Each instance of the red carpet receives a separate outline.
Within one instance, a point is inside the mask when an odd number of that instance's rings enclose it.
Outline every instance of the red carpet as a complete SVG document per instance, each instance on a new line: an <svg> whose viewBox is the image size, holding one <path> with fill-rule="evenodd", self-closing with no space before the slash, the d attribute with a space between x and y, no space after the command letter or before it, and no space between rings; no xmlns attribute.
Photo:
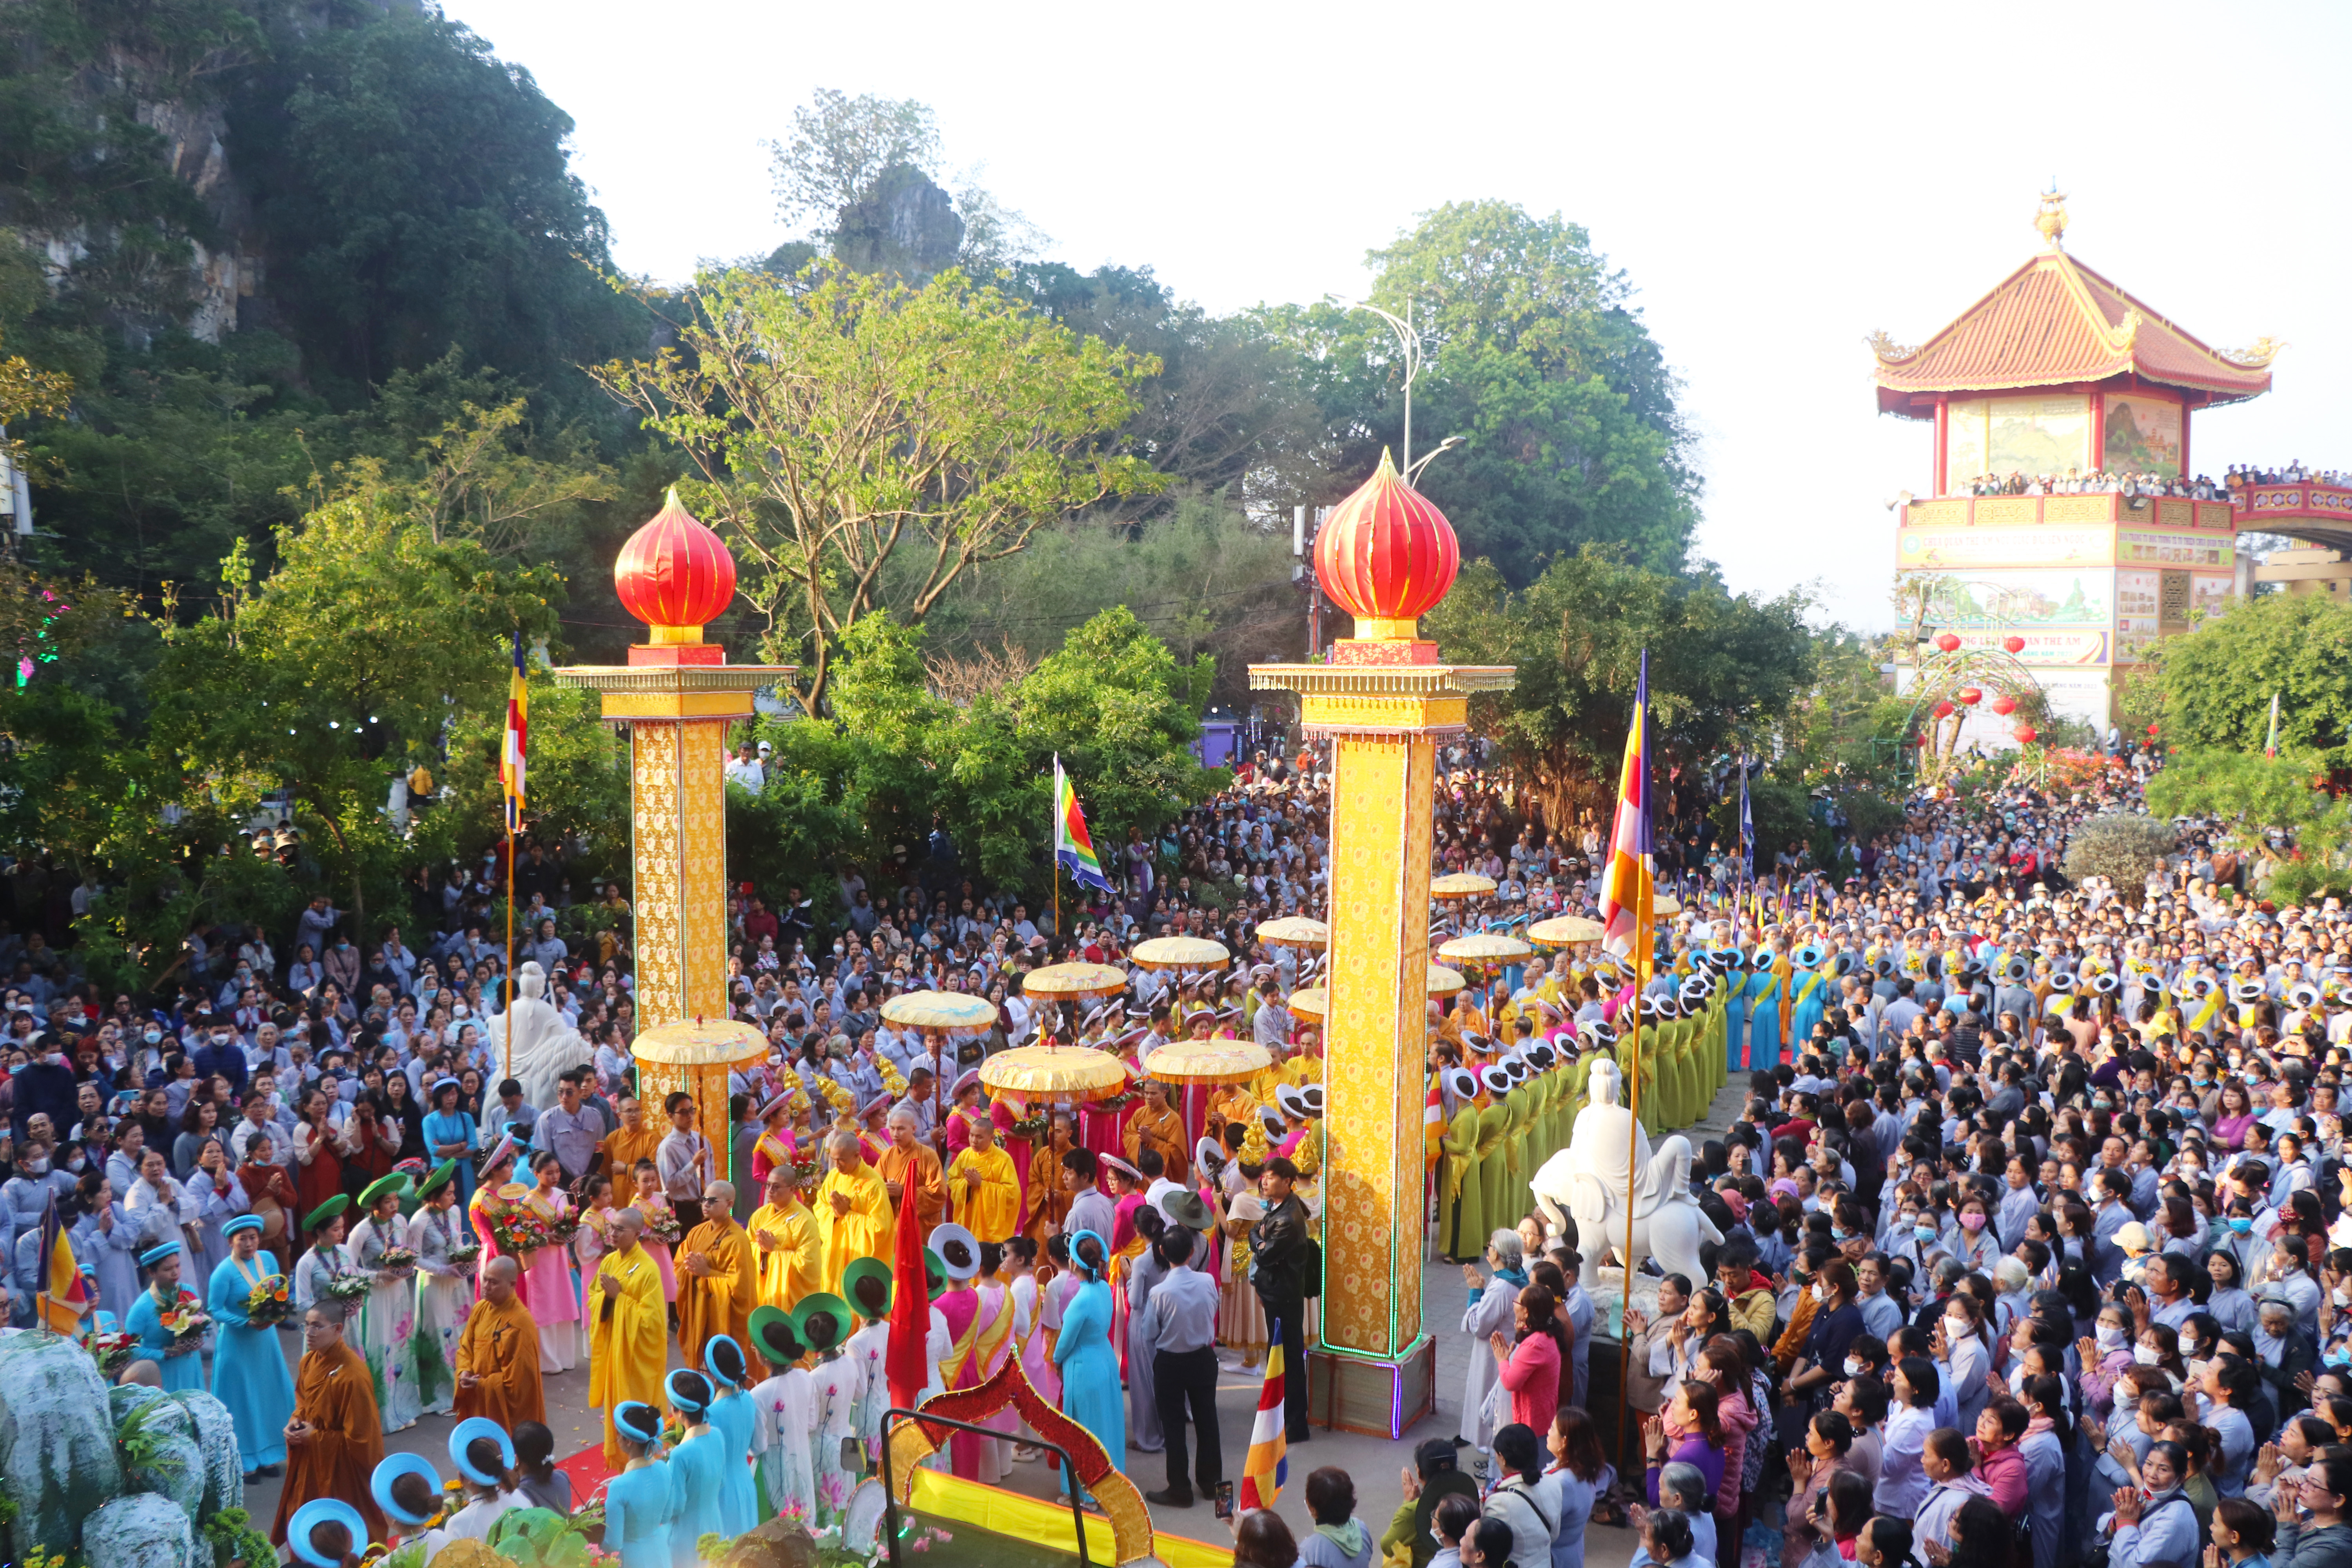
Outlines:
<svg viewBox="0 0 2352 1568"><path fill-rule="evenodd" d="M560 1461L557 1468L570 1478L575 1505L585 1505L608 1476L601 1444L591 1446Z"/></svg>

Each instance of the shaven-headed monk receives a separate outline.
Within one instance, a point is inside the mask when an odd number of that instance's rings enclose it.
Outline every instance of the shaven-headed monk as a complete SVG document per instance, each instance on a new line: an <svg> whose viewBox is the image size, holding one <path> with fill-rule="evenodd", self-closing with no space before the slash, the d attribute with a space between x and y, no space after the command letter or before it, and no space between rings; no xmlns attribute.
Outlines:
<svg viewBox="0 0 2352 1568"><path fill-rule="evenodd" d="M518 1293L519 1265L513 1258L492 1258L483 1270L480 1297L469 1315L458 1342L456 1361L457 1388L454 1409L456 1417L484 1416L511 1433L522 1422L545 1422L537 1326L530 1310Z"/></svg>

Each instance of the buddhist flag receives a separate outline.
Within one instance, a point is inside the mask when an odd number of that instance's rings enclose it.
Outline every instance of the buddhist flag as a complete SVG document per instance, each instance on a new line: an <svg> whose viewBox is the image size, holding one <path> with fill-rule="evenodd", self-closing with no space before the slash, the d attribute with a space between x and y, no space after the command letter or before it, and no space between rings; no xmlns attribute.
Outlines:
<svg viewBox="0 0 2352 1568"><path fill-rule="evenodd" d="M46 1278L40 1281L40 1314L47 1326L62 1334L78 1335L85 1325L81 1309L89 1299L66 1227L58 1214L54 1192L40 1221L40 1253L46 1263Z"/></svg>
<svg viewBox="0 0 2352 1568"><path fill-rule="evenodd" d="M1092 845L1088 831L1075 789L1055 755L1055 763L1054 854L1060 866L1077 884L1111 895L1116 890L1105 876Z"/></svg>
<svg viewBox="0 0 2352 1568"><path fill-rule="evenodd" d="M2270 704L2265 745L2265 754L2267 758L2275 758L2277 752L2280 694L2274 689Z"/></svg>
<svg viewBox="0 0 2352 1568"><path fill-rule="evenodd" d="M1286 1477L1286 1432L1284 1359L1277 1321L1269 1321L1266 1363L1236 1505L1237 1512L1273 1508Z"/></svg>
<svg viewBox="0 0 2352 1568"><path fill-rule="evenodd" d="M527 721L527 689L525 654L519 628L512 636L512 672L499 773L506 803L508 829L510 834L518 829L526 797Z"/></svg>
<svg viewBox="0 0 2352 1568"><path fill-rule="evenodd" d="M1652 805L1648 762L1648 654L1643 652L1625 750L1609 857L1604 874L1601 903L1604 949L1615 956L1634 958L1643 973L1636 974L1636 984L1645 978L1649 961L1647 929L1654 896L1654 879Z"/></svg>
<svg viewBox="0 0 2352 1568"><path fill-rule="evenodd" d="M1747 767L1744 759L1741 767L1738 830L1740 864L1744 876L1752 884L1755 872L1755 837Z"/></svg>

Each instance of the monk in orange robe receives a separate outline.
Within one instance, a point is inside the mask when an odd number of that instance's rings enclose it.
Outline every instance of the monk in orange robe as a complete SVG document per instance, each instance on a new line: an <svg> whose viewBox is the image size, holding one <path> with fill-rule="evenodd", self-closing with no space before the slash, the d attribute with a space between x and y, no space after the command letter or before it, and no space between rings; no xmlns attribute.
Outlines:
<svg viewBox="0 0 2352 1568"><path fill-rule="evenodd" d="M711 1339L723 1334L733 1338L739 1346L750 1346L748 1321L751 1311L761 1304L759 1264L748 1231L733 1219L734 1188L727 1182L712 1182L705 1188L704 1213L712 1215L687 1234L677 1251L678 1342L688 1366L698 1369L703 1365L705 1347Z"/></svg>
<svg viewBox="0 0 2352 1568"><path fill-rule="evenodd" d="M887 1121L891 1142L877 1162L877 1169L886 1185L894 1213L902 1211L903 1191L910 1185L915 1189L915 1214L924 1237L948 1218L949 1193L940 1155L918 1137L912 1112L894 1108Z"/></svg>
<svg viewBox="0 0 2352 1568"><path fill-rule="evenodd" d="M1028 1173L1029 1214L1025 1233L1037 1242L1042 1251L1049 1238L1061 1231L1075 1195L1063 1188L1061 1181L1062 1160L1073 1145L1073 1118L1066 1110L1056 1110L1051 1115L1049 1138L1031 1157Z"/></svg>
<svg viewBox="0 0 2352 1568"><path fill-rule="evenodd" d="M659 1143L667 1131L667 1126L655 1127L646 1125L640 1101L625 1095L616 1105L622 1124L600 1142L597 1151L605 1156L603 1171L614 1178L616 1194L629 1192L634 1169L639 1160L655 1161Z"/></svg>
<svg viewBox="0 0 2352 1568"><path fill-rule="evenodd" d="M1125 1153L1130 1162L1138 1160L1142 1150L1153 1150L1160 1153L1165 1178L1181 1185L1188 1185L1189 1151L1181 1113L1169 1104L1166 1086L1154 1079L1144 1080L1144 1102L1129 1123L1125 1134Z"/></svg>
<svg viewBox="0 0 2352 1568"><path fill-rule="evenodd" d="M536 1321L516 1290L519 1269L513 1258L491 1258L483 1271L482 1294L467 1318L456 1354L457 1390L454 1409L457 1419L483 1415L511 1433L518 1423L546 1421Z"/></svg>
<svg viewBox="0 0 2352 1568"><path fill-rule="evenodd" d="M286 1428L287 1469L271 1530L271 1541L283 1545L293 1512L313 1499L333 1496L358 1508L373 1540L383 1540L388 1526L372 1494L370 1480L384 1452L381 1419L367 1361L345 1342L343 1304L329 1300L312 1306L305 1316L305 1352L295 1382L295 1413Z"/></svg>

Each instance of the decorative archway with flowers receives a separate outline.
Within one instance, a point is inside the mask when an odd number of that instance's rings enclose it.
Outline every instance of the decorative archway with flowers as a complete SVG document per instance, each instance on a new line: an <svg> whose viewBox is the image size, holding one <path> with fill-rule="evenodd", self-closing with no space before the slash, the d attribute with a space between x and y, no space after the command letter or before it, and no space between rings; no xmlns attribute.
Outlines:
<svg viewBox="0 0 2352 1568"><path fill-rule="evenodd" d="M1969 646L1957 635L1947 631L1934 638L1933 650L1915 666L1914 702L1905 729L1919 747L1919 775L1922 783L1937 783L1954 767L1962 730L1971 711L1981 709L2000 719L2016 721L2009 727L2009 736L2021 747L2031 748L2041 739L2032 717L2046 712L2046 693L2019 656L2025 645L2022 637L2011 634L1998 647Z"/></svg>

